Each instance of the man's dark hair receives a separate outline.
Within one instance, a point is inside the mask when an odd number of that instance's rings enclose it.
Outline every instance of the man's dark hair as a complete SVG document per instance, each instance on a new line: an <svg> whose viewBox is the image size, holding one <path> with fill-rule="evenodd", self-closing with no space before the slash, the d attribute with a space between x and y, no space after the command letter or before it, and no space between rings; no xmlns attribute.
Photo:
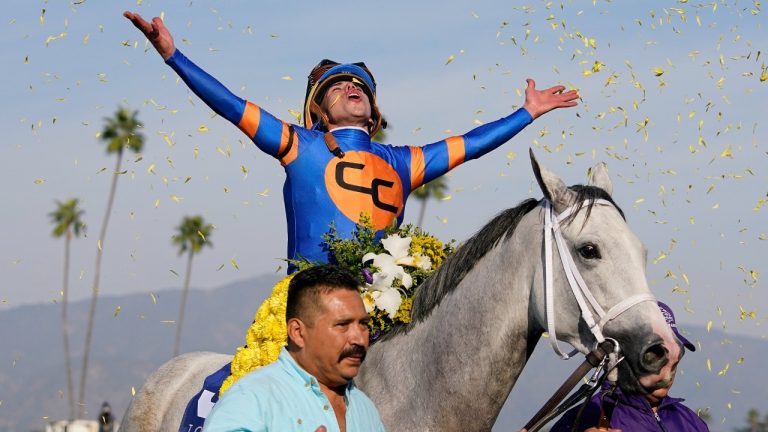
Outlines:
<svg viewBox="0 0 768 432"><path fill-rule="evenodd" d="M324 264L300 271L292 278L289 284L286 311L286 321L296 317L307 322L319 306L320 295L338 289L358 291L359 282L349 270L340 266L329 264Z"/></svg>

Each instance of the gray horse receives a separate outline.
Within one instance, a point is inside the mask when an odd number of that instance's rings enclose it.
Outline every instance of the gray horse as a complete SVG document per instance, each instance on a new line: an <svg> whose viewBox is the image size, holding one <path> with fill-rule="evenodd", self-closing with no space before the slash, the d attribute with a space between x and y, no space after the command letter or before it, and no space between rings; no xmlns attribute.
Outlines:
<svg viewBox="0 0 768 432"><path fill-rule="evenodd" d="M571 290L562 257L549 272L545 267L545 210L551 206L556 213L571 212L559 230L574 267L590 290L594 302L590 312L608 310L630 298L640 299L599 322L600 332L618 341L625 359L620 365L620 382L630 390L649 390L672 377L683 351L652 300L645 276L646 249L626 224L623 214L611 198L612 184L602 163L592 170L589 185L568 187L556 176L539 165L531 153L532 167L546 199L540 201L528 200L514 208L502 212L465 243L417 290L410 324L396 329L371 346L356 382L376 404L388 431L489 431L540 337L557 320L556 338L586 354L596 343L595 329L585 323L584 314ZM203 379L231 360L231 355L211 353L191 353L174 358L150 376L129 407L123 420L123 431L177 431L186 404L201 387ZM551 279L550 296L558 301L548 317L544 283Z"/></svg>

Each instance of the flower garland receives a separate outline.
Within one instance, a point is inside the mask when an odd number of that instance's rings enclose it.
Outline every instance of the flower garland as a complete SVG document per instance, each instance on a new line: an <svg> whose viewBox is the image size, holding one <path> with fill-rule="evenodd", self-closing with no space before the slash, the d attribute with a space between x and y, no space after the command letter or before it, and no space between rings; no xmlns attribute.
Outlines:
<svg viewBox="0 0 768 432"><path fill-rule="evenodd" d="M333 225L324 237L324 241L337 263L353 272L358 278L361 288L360 292L367 311L371 318L369 325L371 342L375 341L396 325L410 323L414 292L454 250L454 241L443 244L440 240L418 228L408 224L399 228L392 226L385 229L382 240L378 239L370 217L363 213L351 238L341 238ZM275 361L288 340L285 319L288 288L292 274L276 284L269 298L260 306L246 335L246 345L237 349L231 365L231 374L225 381L220 390L220 396L241 377L252 371ZM292 262L300 271L314 266L314 262L297 260Z"/></svg>
<svg viewBox="0 0 768 432"><path fill-rule="evenodd" d="M406 324L410 322L412 299L417 287L433 273L439 266L454 250L454 240L445 244L435 237L410 224L406 224L398 228L393 225L385 228L381 239L378 238L370 216L363 212L351 238L340 237L333 225L324 238L324 242L338 264L349 269L359 279L363 301L371 319L369 323L371 342L375 341L398 324ZM308 268L316 264L308 261L293 261L294 265L301 269Z"/></svg>
<svg viewBox="0 0 768 432"><path fill-rule="evenodd" d="M224 382L219 392L220 396L233 384L240 378L250 372L275 361L278 357L281 350L287 343L287 332L285 321L286 307L289 283L294 275L289 275L275 285L269 298L264 301L257 311L246 335L246 345L238 348L233 358L230 369L230 375Z"/></svg>

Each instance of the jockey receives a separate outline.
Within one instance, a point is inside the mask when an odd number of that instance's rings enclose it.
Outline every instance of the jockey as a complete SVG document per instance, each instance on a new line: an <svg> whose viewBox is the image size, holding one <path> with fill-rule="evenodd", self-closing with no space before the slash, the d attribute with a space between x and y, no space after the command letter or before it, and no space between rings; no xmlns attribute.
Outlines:
<svg viewBox="0 0 768 432"><path fill-rule="evenodd" d="M147 22L137 14L125 11L125 16L146 36L164 60L209 107L243 131L261 151L277 159L286 172L283 194L288 232L287 259L292 260L304 259L314 262L332 262L332 258L322 238L334 225L339 236L348 237L353 234L361 214L367 214L379 235L394 222L398 226L403 222L406 201L412 191L465 162L482 156L505 143L538 117L556 108L575 106L578 92L559 86L537 91L533 79L528 79L523 107L503 118L476 128L463 135L454 136L421 146L396 146L374 142L372 138L386 124L376 102L376 83L370 70L362 63L342 64L323 59L309 74L304 106L303 127L283 122L252 102L240 98L187 58L176 48L172 37L160 18ZM207 378L203 388L188 405L179 431L197 431L216 400L224 380L236 378L229 364ZM284 278L275 288L288 284ZM289 274L297 269L291 264L288 269Z"/></svg>
<svg viewBox="0 0 768 432"><path fill-rule="evenodd" d="M563 93L564 87L558 86L542 91L536 90L534 80L528 79L525 104L511 115L474 129L464 135L454 136L421 146L394 146L370 140L385 124L376 102L376 81L364 64L340 64L326 60L317 65L309 76L304 113L304 128L283 122L252 102L240 98L188 59L175 47L172 37L159 17L148 23L137 14L126 12L125 16L144 32L168 65L172 67L193 92L217 113L241 129L259 149L277 159L284 168L287 177L283 189L288 235L287 258L323 262L333 261L323 243L323 236L334 223L339 236L350 237L362 212L370 215L375 229L382 230L394 221L398 225L403 222L406 199L413 190L467 161L480 157L508 141L536 118L556 108L575 106L578 95L574 90Z"/></svg>

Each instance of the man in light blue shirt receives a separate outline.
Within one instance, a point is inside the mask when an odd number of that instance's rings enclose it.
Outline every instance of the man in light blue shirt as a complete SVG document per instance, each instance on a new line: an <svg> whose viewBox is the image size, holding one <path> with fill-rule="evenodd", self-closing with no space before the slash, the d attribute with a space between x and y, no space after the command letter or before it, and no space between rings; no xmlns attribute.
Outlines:
<svg viewBox="0 0 768 432"><path fill-rule="evenodd" d="M367 324L369 319L358 291L357 280L345 269L331 265L322 265L298 272L290 282L286 314L288 346L282 350L277 361L243 377L229 388L215 405L205 422L204 432L234 431L326 431L330 432L361 431L385 431L373 402L351 381L357 374L367 351L369 337Z"/></svg>

